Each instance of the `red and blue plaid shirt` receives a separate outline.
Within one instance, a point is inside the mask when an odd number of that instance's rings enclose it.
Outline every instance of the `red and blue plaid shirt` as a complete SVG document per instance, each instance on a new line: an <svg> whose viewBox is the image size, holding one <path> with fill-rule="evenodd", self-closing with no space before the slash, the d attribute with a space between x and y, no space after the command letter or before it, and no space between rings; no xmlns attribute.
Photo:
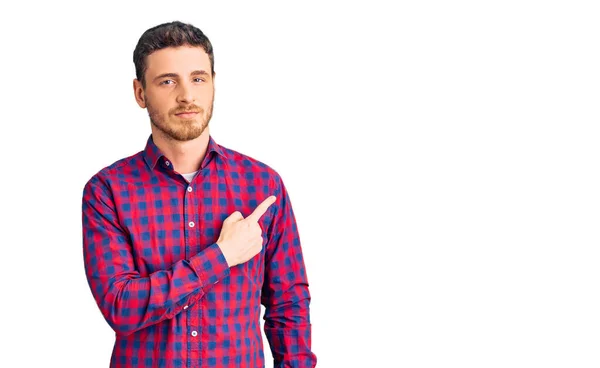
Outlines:
<svg viewBox="0 0 600 368"><path fill-rule="evenodd" d="M274 359L274 367L315 367L317 358L311 350L310 297L298 230L289 196L279 174L264 163L218 144L210 136L207 152L196 175L190 183L176 171L154 143L151 134L143 151L118 161L96 173L84 186L82 201L83 252L86 276L93 296L102 314L117 335L110 362L110 367L265 367L260 321L261 304L265 306L264 329ZM270 194L277 198L259 220L263 235L263 247L260 253L245 263L229 267L216 241L225 218L238 209L245 218Z"/></svg>

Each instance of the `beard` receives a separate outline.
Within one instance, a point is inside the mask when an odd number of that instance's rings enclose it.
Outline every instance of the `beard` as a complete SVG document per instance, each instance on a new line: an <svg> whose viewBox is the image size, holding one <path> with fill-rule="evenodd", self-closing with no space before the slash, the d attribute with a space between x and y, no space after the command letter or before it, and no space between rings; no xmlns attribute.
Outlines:
<svg viewBox="0 0 600 368"><path fill-rule="evenodd" d="M146 104L151 123L168 138L182 142L192 140L200 136L207 127L212 116L213 105L214 101L214 94L207 111L195 105L189 105L186 109L199 112L193 118L187 119L182 119L171 114L163 115L153 107L146 95ZM174 116L170 119L169 115Z"/></svg>

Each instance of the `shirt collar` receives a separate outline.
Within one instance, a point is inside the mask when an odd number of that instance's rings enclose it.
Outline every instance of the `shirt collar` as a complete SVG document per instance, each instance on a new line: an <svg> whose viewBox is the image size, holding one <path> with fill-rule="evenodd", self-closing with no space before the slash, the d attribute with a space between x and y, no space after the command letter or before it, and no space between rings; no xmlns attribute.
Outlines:
<svg viewBox="0 0 600 368"><path fill-rule="evenodd" d="M147 140L147 142L144 151L143 150L144 159L149 167L153 170L160 158L164 156L162 152L154 142L152 138L152 134L151 133ZM223 149L213 138L209 133L209 141L206 156L208 156L211 152L215 152L224 158L228 158L227 157ZM206 158L202 162L206 162Z"/></svg>

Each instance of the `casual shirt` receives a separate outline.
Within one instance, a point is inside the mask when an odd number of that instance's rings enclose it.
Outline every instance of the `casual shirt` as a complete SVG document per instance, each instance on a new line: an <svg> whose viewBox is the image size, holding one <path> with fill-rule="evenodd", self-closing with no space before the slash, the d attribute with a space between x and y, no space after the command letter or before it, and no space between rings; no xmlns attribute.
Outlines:
<svg viewBox="0 0 600 368"><path fill-rule="evenodd" d="M299 235L291 201L280 175L265 163L218 144L210 135L207 151L195 176L188 182L154 143L151 134L143 151L115 162L96 173L84 186L82 199L83 255L86 277L93 296L103 316L115 333L115 341L109 367L265 367L260 321L261 304L265 306L264 329L274 360L274 367L315 367L317 358L311 350L310 295ZM229 267L217 242L224 219L236 211L247 217L271 194L277 199L258 220L263 239L262 251L246 262Z"/></svg>

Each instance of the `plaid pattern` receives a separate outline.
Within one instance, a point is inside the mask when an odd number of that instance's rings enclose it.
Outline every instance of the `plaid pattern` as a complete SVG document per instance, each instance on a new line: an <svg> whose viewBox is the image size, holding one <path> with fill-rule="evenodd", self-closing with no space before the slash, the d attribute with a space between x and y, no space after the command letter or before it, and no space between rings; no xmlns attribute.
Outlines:
<svg viewBox="0 0 600 368"><path fill-rule="evenodd" d="M281 178L274 169L250 157L219 145L210 136L208 149L197 174L190 183L176 171L154 143L151 134L144 150L114 163L95 174L84 186L82 200L83 252L86 276L93 296L103 316L115 333L116 339L110 362L110 367L265 367L260 321L260 304L265 305L264 328L274 359L274 367L315 367L317 358L311 351L310 296L299 236L290 199ZM263 250L247 262L229 268L217 242L224 219L238 209L245 218L270 194L278 197L259 221L263 234Z"/></svg>

